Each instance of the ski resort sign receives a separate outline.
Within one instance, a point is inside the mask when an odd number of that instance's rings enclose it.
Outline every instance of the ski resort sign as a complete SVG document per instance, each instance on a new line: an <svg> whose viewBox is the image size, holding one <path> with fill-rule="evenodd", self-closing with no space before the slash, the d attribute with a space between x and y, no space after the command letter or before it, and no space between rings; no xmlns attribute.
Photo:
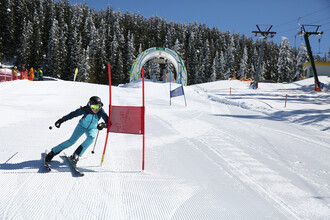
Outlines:
<svg viewBox="0 0 330 220"><path fill-rule="evenodd" d="M139 54L132 66L130 74L130 82L134 81L141 78L141 72L142 68L146 62L154 58L165 58L169 60L173 65L176 71L177 75L177 77L176 82L185 85L187 85L187 74L185 66L183 61L179 55L175 52L174 51L167 48L161 47L154 47L146 50Z"/></svg>

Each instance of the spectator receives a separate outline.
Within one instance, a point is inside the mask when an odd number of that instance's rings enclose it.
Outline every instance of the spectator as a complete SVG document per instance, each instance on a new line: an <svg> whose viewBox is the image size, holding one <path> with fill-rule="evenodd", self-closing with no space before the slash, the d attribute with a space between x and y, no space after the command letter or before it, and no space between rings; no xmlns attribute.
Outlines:
<svg viewBox="0 0 330 220"><path fill-rule="evenodd" d="M34 79L34 72L33 67L31 67L30 72L28 74L28 80L33 81Z"/></svg>
<svg viewBox="0 0 330 220"><path fill-rule="evenodd" d="M37 76L39 81L42 81L43 79L43 72L40 67L39 69L38 67Z"/></svg>

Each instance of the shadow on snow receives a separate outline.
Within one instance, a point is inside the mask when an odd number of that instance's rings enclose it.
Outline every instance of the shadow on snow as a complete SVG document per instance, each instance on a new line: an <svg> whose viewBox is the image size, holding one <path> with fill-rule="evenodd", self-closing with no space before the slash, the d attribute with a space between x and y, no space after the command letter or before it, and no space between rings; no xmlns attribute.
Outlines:
<svg viewBox="0 0 330 220"><path fill-rule="evenodd" d="M37 170L37 173L46 173L50 172L44 167L44 154L46 153L42 153L41 156L41 160L33 160L25 161L18 163L7 163L7 162L0 164L0 170L3 170L12 171L16 173L31 173L31 170ZM55 160L51 161L50 165L52 170L56 170L58 172L66 172L71 171L73 177L77 177L81 176L77 174L64 156L60 156L60 157L63 161L61 162L57 160ZM96 172L96 171L89 169L85 168L81 168L79 169L83 172Z"/></svg>
<svg viewBox="0 0 330 220"><path fill-rule="evenodd" d="M256 115L234 115L218 114L214 114L215 116L230 117L234 118L255 119L263 119L277 121L290 121L296 123L298 123L304 125L308 125L328 119L329 119L329 115L330 109L321 110L311 109L307 109L305 110L301 110L283 111L279 111L274 113L261 115L260 114ZM326 127L321 130L324 131L330 130L330 126ZM297 117L296 119L290 120L290 118L294 118Z"/></svg>

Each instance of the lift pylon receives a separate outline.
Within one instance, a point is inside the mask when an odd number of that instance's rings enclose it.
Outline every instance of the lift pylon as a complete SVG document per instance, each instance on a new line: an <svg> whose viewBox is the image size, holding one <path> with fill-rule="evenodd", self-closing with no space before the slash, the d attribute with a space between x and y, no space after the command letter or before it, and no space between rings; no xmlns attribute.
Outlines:
<svg viewBox="0 0 330 220"><path fill-rule="evenodd" d="M263 57L265 44L268 36L269 34L271 38L277 33L275 32L271 32L272 25L265 31L261 31L261 30L258 24L257 26L256 24L258 31L252 31L253 34L254 32L256 36L259 34L261 34L263 39L259 54L258 64L257 67L254 79L252 86L253 89L257 89L258 87L259 74L261 66L261 64Z"/></svg>
<svg viewBox="0 0 330 220"><path fill-rule="evenodd" d="M299 24L301 27L301 32L298 33L302 35L303 34L306 45L308 54L313 72L315 84L315 91L321 91L322 88L323 90L324 84L319 81L316 68L315 66L314 59L311 48L309 40L309 36L314 35L320 35L324 33L320 31L317 30L319 29L321 25L303 25ZM315 29L315 31L309 32L311 31L306 31L306 28L304 27L314 27Z"/></svg>

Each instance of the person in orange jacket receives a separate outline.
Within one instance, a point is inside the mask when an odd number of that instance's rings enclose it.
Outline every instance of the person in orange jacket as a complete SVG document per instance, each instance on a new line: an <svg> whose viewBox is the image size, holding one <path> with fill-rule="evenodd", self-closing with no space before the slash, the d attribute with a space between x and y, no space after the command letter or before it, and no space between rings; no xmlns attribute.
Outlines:
<svg viewBox="0 0 330 220"><path fill-rule="evenodd" d="M33 66L30 70L29 74L28 75L28 80L33 81L34 77L34 73Z"/></svg>

